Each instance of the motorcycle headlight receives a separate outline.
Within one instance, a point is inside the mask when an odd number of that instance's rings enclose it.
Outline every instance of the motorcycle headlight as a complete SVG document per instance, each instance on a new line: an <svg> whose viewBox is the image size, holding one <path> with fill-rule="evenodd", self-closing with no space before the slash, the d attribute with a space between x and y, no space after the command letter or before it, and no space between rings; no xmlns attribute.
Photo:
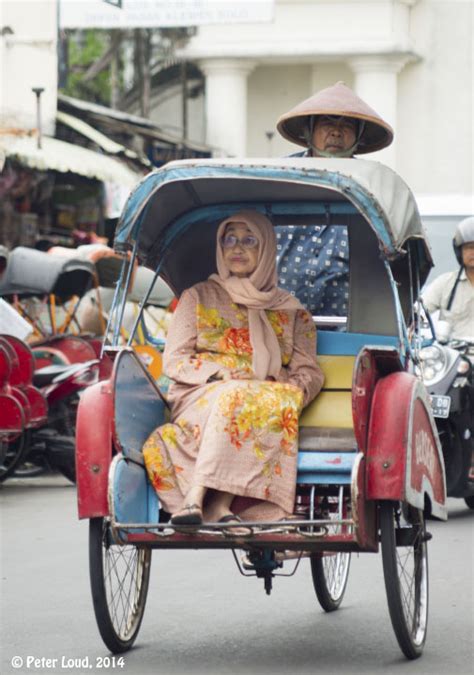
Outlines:
<svg viewBox="0 0 474 675"><path fill-rule="evenodd" d="M440 379L445 370L447 361L444 350L436 345L432 345L421 349L420 356L422 377L425 384L430 385Z"/></svg>

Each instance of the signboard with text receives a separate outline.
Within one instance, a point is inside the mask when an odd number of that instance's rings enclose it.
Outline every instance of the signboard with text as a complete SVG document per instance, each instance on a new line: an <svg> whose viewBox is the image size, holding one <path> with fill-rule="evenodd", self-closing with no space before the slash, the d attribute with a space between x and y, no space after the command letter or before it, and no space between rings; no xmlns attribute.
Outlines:
<svg viewBox="0 0 474 675"><path fill-rule="evenodd" d="M60 0L60 28L102 28L106 29L119 28L143 28L240 23L269 22L273 21L274 0L122 0L121 7L114 3L97 0Z"/></svg>

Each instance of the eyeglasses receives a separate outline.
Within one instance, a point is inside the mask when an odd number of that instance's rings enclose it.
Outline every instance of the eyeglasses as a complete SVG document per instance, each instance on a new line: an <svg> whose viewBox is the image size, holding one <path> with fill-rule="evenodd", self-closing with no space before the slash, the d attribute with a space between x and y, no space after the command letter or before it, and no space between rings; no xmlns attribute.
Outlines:
<svg viewBox="0 0 474 675"><path fill-rule="evenodd" d="M257 247L259 243L258 239L254 235L249 235L245 236L241 239L232 234L227 234L221 238L221 244L224 249L229 249L233 248L238 244L245 249L252 249Z"/></svg>

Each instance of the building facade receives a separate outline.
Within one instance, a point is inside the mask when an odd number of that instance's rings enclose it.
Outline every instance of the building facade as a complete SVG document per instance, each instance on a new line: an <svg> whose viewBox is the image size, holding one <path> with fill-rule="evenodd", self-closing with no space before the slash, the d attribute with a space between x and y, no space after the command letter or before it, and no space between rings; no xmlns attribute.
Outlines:
<svg viewBox="0 0 474 675"><path fill-rule="evenodd" d="M199 65L205 80L203 106L205 135L200 139L232 155L263 156L285 155L297 149L274 132L278 116L316 91L341 80L351 87L395 128L395 140L391 147L369 157L391 165L409 184L417 196L421 209L427 216L462 215L473 213L473 36L474 6L472 0L274 0L274 22L223 26L201 25L181 55Z"/></svg>
<svg viewBox="0 0 474 675"><path fill-rule="evenodd" d="M41 104L42 130L48 134L54 134L56 112L58 59L57 50L58 20L58 5L56 0L23 0L19 2L12 0L0 0L0 126L4 129L36 129L37 123L36 96L32 88L42 89Z"/></svg>

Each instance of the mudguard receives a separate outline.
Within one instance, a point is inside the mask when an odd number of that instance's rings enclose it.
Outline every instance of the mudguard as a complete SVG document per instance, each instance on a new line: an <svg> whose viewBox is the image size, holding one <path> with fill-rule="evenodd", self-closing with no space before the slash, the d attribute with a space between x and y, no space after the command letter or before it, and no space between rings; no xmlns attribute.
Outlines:
<svg viewBox="0 0 474 675"><path fill-rule="evenodd" d="M353 371L352 388L352 412L354 432L358 447L362 452L366 451L367 445L371 405L375 387L380 378L389 373L404 370L400 358L398 350L392 347L376 346L367 346L362 348L357 356Z"/></svg>
<svg viewBox="0 0 474 675"><path fill-rule="evenodd" d="M0 395L0 438L2 437L8 440L12 440L21 433L22 433L26 426L24 413L22 406L17 399L7 393L2 392Z"/></svg>
<svg viewBox="0 0 474 675"><path fill-rule="evenodd" d="M46 340L44 340L34 343L34 348L39 348L46 351L51 350L52 353L61 352L63 360L67 363L80 363L96 359L96 353L92 345L89 344L88 341L78 336L70 335L52 336Z"/></svg>
<svg viewBox="0 0 474 675"><path fill-rule="evenodd" d="M430 505L432 515L443 520L447 519L445 473L442 453L427 393L424 386L415 376L405 372L394 372L379 380L376 385L371 406L367 450L367 498L371 500L390 500L406 502L417 508L423 509L427 499Z"/></svg>
<svg viewBox="0 0 474 675"><path fill-rule="evenodd" d="M33 385L26 385L21 389L27 398L30 406L31 414L31 418L30 423L32 427L36 428L45 424L48 417L48 404L44 395Z"/></svg>
<svg viewBox="0 0 474 675"><path fill-rule="evenodd" d="M90 518L108 515L108 474L112 456L112 444L113 402L110 381L103 381L90 386L84 390L81 396L78 408L76 431L76 466L78 509L79 518Z"/></svg>
<svg viewBox="0 0 474 675"><path fill-rule="evenodd" d="M31 384L33 375L34 365L34 358L31 349L27 344L15 337L10 335L3 335L2 340L3 344L6 341L14 351L17 357L17 363L12 368L9 380L9 383L14 386L21 387Z"/></svg>

